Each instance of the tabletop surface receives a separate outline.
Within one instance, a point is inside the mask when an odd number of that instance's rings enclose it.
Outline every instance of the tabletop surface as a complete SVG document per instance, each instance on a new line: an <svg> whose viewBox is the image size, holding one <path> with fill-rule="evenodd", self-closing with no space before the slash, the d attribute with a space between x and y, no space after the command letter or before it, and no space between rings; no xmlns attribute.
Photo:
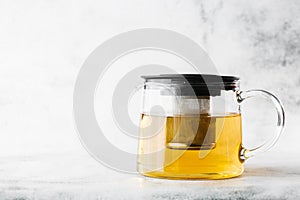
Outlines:
<svg viewBox="0 0 300 200"><path fill-rule="evenodd" d="M240 177L224 180L181 181L147 178L137 174L126 174L114 171L103 166L92 158L86 152L70 152L66 153L15 157L1 157L0 174L1 178L0 185L1 190L0 199L300 199L300 164L298 155L276 155L269 153L251 159L246 163L244 174Z"/></svg>

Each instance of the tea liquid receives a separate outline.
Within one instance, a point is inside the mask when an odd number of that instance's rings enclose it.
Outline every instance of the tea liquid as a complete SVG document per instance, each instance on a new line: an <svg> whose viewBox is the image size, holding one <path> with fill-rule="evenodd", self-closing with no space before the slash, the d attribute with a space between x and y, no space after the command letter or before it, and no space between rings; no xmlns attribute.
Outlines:
<svg viewBox="0 0 300 200"><path fill-rule="evenodd" d="M143 113L141 121L138 167L139 172L146 176L162 178L179 179L217 179L233 177L240 175L243 171L243 164L239 157L242 139L241 128L241 114L229 114L225 116L197 115L185 115L161 117L162 116L150 116Z"/></svg>

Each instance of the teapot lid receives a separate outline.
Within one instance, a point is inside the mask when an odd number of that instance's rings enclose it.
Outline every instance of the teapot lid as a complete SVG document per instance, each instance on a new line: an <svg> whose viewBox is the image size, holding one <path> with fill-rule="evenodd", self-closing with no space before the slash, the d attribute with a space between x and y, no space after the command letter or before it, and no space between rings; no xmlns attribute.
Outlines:
<svg viewBox="0 0 300 200"><path fill-rule="evenodd" d="M237 90L239 86L238 81L239 83L239 77L234 76L230 76L207 74L162 74L158 75L146 75L140 77L144 78L146 83L156 83L172 85L176 86L179 90L178 95L183 96L194 96L192 95L201 96L219 96L222 90L233 90L233 91Z"/></svg>

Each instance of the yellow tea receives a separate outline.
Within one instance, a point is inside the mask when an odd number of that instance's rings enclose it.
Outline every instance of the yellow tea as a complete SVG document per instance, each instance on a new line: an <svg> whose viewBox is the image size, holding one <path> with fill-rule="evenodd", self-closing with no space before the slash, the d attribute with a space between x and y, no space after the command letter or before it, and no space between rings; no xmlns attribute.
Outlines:
<svg viewBox="0 0 300 200"><path fill-rule="evenodd" d="M141 121L138 167L138 171L144 175L152 177L176 179L219 179L233 177L242 174L243 170L243 162L239 156L241 148L242 137L241 130L241 114L229 114L225 116L214 116L202 114L200 115L183 115L162 117L143 114Z"/></svg>

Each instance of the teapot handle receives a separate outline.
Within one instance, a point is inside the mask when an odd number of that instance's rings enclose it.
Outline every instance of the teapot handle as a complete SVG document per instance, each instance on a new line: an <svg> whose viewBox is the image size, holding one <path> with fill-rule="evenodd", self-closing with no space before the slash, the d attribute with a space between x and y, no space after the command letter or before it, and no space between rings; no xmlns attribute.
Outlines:
<svg viewBox="0 0 300 200"><path fill-rule="evenodd" d="M270 99L275 107L277 112L277 126L276 124L277 130L275 134L274 132L274 136L263 144L255 148L251 149L247 149L243 147L241 151L240 152L240 159L245 160L259 153L265 152L266 151L270 149L277 141L283 130L285 122L285 114L284 109L279 99L274 95L267 91L258 89L254 89L256 90L251 90L239 92L237 94L237 99L238 103L242 103L245 100L249 98L256 97L262 97Z"/></svg>

